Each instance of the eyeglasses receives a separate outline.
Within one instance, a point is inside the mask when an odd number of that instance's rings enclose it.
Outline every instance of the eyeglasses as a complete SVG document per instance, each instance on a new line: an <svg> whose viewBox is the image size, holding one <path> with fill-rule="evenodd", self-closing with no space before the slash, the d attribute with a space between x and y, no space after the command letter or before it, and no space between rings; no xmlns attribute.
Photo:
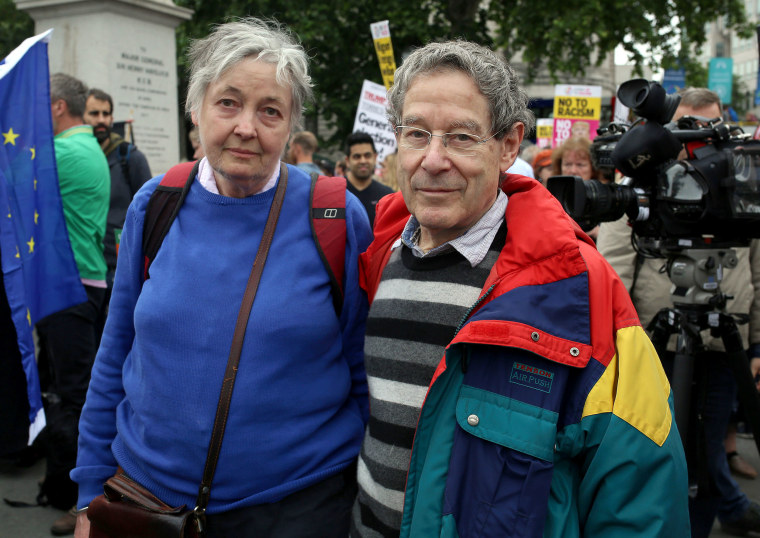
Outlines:
<svg viewBox="0 0 760 538"><path fill-rule="evenodd" d="M476 135L462 132L458 133L446 133L439 135L433 134L426 130L410 126L398 126L394 129L399 137L399 145L403 148L420 151L425 150L434 136L442 138L442 143L447 152L454 155L465 156L472 156L476 155L478 146L487 142L496 136L498 132L484 139Z"/></svg>

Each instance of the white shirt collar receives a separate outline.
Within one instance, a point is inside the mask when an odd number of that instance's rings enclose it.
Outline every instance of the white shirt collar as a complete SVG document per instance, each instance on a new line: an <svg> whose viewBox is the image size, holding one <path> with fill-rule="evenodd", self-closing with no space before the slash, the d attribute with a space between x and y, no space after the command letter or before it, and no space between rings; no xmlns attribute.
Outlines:
<svg viewBox="0 0 760 538"><path fill-rule="evenodd" d="M216 194L220 194L218 188L212 167L205 156L199 163L198 179L201 185L209 192ZM262 193L274 187L279 176L281 164L278 160L278 164L273 174L262 189L257 194Z"/></svg>
<svg viewBox="0 0 760 538"><path fill-rule="evenodd" d="M462 235L454 239L425 252L420 249L416 238L421 225L412 214L407 222L400 238L393 244L392 249L399 247L403 243L408 247L416 257L431 257L448 251L452 248L456 250L469 261L471 266L475 267L484 259L503 220L508 202L508 197L500 189L496 200L479 221Z"/></svg>

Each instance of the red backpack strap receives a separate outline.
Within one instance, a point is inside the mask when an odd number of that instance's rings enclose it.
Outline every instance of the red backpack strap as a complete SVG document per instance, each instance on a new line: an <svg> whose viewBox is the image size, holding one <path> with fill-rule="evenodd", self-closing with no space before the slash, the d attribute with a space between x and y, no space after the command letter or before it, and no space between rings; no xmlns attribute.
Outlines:
<svg viewBox="0 0 760 538"><path fill-rule="evenodd" d="M144 270L143 277L144 282L149 278L149 268L157 253L177 214L198 171L198 161L179 163L168 170L149 199L145 215L143 233Z"/></svg>
<svg viewBox="0 0 760 538"><path fill-rule="evenodd" d="M316 173L312 173L310 208L312 232L317 249L328 273L331 283L333 302L336 312L340 317L343 301L343 285L345 269L346 229L346 178L320 176Z"/></svg>

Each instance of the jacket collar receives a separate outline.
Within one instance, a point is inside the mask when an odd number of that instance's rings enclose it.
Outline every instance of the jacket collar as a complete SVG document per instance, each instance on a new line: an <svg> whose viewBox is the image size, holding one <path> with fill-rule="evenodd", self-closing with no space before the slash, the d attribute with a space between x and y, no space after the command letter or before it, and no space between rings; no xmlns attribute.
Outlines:
<svg viewBox="0 0 760 538"><path fill-rule="evenodd" d="M513 290L530 286L550 285L560 282L575 282L572 296L566 296L562 305L563 313L569 319L589 320L589 298L586 272L587 267L579 248L579 241L594 245L592 241L565 212L560 204L543 186L533 179L508 173L502 184L502 188L509 198L505 216L507 227L506 243L485 284L483 294L490 290L452 343L466 341L527 348L555 361L576 366L584 366L592 356L588 323L582 323L571 339L565 334L556 334L551 327L537 327L522 323L522 330L507 331L501 320L484 319L477 313L485 308L484 313L497 306L486 307L489 303ZM390 253L390 247L400 235L410 215L400 192L385 197L378 203L375 224L375 240L360 258L362 283L371 301ZM539 333L538 343L532 339L534 331ZM514 322L507 322L513 328L517 326ZM500 328L493 323L502 323Z"/></svg>

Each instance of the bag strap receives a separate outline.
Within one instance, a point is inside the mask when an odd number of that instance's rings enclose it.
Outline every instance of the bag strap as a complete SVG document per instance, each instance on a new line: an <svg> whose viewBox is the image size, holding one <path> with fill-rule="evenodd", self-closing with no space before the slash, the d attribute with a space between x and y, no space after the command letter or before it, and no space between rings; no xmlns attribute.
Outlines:
<svg viewBox="0 0 760 538"><path fill-rule="evenodd" d="M311 177L310 206L310 223L313 239L330 280L332 301L336 314L341 315L344 297L345 252L346 246L346 178L322 176L312 172ZM198 162L181 163L168 170L150 198L146 210L143 231L143 244L144 260L143 281L150 278L149 269L158 251L182 205L198 170Z"/></svg>
<svg viewBox="0 0 760 538"><path fill-rule="evenodd" d="M143 247L144 259L143 282L149 278L149 269L158 251L189 191L191 185L198 172L199 161L179 163L168 170L151 196L147 204L143 229Z"/></svg>
<svg viewBox="0 0 760 538"><path fill-rule="evenodd" d="M316 173L311 173L310 211L312 234L316 246L330 279L333 304L339 318L342 309L344 293L343 286L345 267L346 233L346 178L320 176Z"/></svg>
<svg viewBox="0 0 760 538"><path fill-rule="evenodd" d="M118 147L118 151L120 158L120 167L121 167L123 176L125 181L129 184L129 160L132 148L134 147L132 144L126 141L122 141ZM134 196L134 193L131 194Z"/></svg>
<svg viewBox="0 0 760 538"><path fill-rule="evenodd" d="M199 533L203 534L205 525L205 512L210 496L210 488L214 475L223 438L245 333L251 310L275 230L286 190L288 174L287 167L283 164L281 168L280 177L259 247L251 271L238 315L218 404L202 479L194 512Z"/></svg>

